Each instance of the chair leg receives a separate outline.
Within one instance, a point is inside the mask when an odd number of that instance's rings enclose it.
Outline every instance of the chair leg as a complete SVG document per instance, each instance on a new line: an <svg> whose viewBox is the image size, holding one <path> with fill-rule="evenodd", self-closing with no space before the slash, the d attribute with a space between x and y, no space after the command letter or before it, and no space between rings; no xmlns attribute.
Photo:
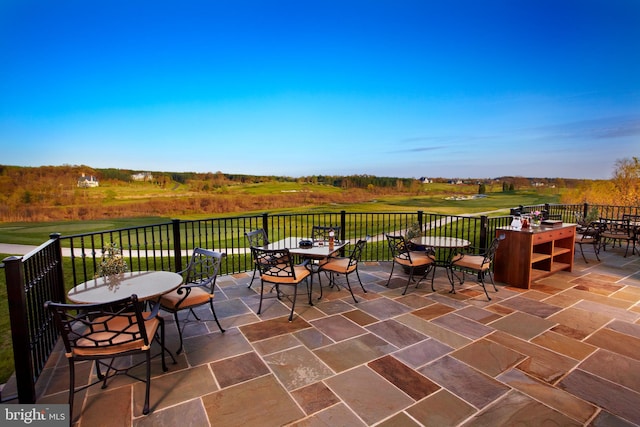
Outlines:
<svg viewBox="0 0 640 427"><path fill-rule="evenodd" d="M395 259L392 263L392 268L389 275L388 281L386 285L386 287L389 287L390 281L393 274L394 269L395 265Z"/></svg>
<svg viewBox="0 0 640 427"><path fill-rule="evenodd" d="M219 321L214 308L212 299L210 299L210 307L213 314L214 319L218 326L221 332L224 333L225 331L225 329L223 329Z"/></svg>
<svg viewBox="0 0 640 427"><path fill-rule="evenodd" d="M248 286L250 289L252 285L254 280L256 277L256 273L258 272L258 268L256 264L254 264L254 268L252 277L250 282Z"/></svg>
<svg viewBox="0 0 640 427"><path fill-rule="evenodd" d="M146 380L145 401L142 413L146 416L149 412L149 398L150 392L151 370L151 353L150 349L147 349L146 354Z"/></svg>
<svg viewBox="0 0 640 427"><path fill-rule="evenodd" d="M264 281L262 279L261 281L260 300L258 309L257 314L260 315L261 313L262 304L263 300L264 285Z"/></svg>
<svg viewBox="0 0 640 427"><path fill-rule="evenodd" d="M484 274L482 271L480 274L480 283L483 289L488 300L489 301L491 301L491 299L486 288L484 278ZM494 286L495 288L495 285Z"/></svg>
<svg viewBox="0 0 640 427"><path fill-rule="evenodd" d="M432 271L431 270L432 265L426 265L425 267L425 271L421 277L417 280L416 284L416 288L419 286L420 282L427 278L428 274ZM432 281L434 277L432 274ZM435 273L435 270L434 271Z"/></svg>
<svg viewBox="0 0 640 427"><path fill-rule="evenodd" d="M96 373L97 377L100 380L102 380L106 377L104 376L101 370L99 361L96 361L95 364Z"/></svg>
<svg viewBox="0 0 640 427"><path fill-rule="evenodd" d="M431 265L427 268L432 270L431 273L432 277L431 278L431 284L432 292L435 292L434 284L435 272L436 269L434 265Z"/></svg>
<svg viewBox="0 0 640 427"><path fill-rule="evenodd" d="M200 321L201 320L192 308L190 308L189 311L194 317L197 321ZM187 315L187 320L188 318L188 313Z"/></svg>
<svg viewBox="0 0 640 427"><path fill-rule="evenodd" d="M107 386L107 380L111 378L110 373L112 369L116 370L117 372L117 368L113 368L113 365L115 361L115 358L111 358L109 363L108 365L104 364L108 367L104 375L103 381L103 385L100 387L104 390ZM100 360L96 361L96 366L98 366L100 362Z"/></svg>
<svg viewBox="0 0 640 427"><path fill-rule="evenodd" d="M463 270L460 271L461 275L459 276L452 271L452 278L454 275L456 279L457 277L459 281L460 286L461 285L464 283L465 279L465 271ZM455 280L452 280L452 289L448 292L454 294L456 293L455 286Z"/></svg>
<svg viewBox="0 0 640 427"><path fill-rule="evenodd" d="M307 283L308 294L309 300L309 305L312 306L313 306L312 298L313 280L313 274L309 274L311 275L306 279L305 280Z"/></svg>
<svg viewBox="0 0 640 427"><path fill-rule="evenodd" d="M329 278L329 287L332 288L335 286L337 289L338 291L339 289L339 285L336 283L335 278L335 273L331 271L327 273L327 274Z"/></svg>
<svg viewBox="0 0 640 427"><path fill-rule="evenodd" d="M413 277L414 269L413 265L412 267L411 265L410 270L409 277L407 281L407 283L403 292L402 295L405 295L408 289L408 287Z"/></svg>
<svg viewBox="0 0 640 427"><path fill-rule="evenodd" d="M290 315L288 320L289 320L290 323L293 319L293 316L296 302L297 298L297 293L298 287L296 286L298 285L294 286L294 291L292 305Z"/></svg>
<svg viewBox="0 0 640 427"><path fill-rule="evenodd" d="M358 301L355 296L350 285L349 279L349 275L347 274L345 275L347 286L348 288L354 301L354 303L358 304Z"/></svg>
<svg viewBox="0 0 640 427"><path fill-rule="evenodd" d="M487 270L487 274L489 277L493 286L495 292L498 292L498 290L496 286L494 281L492 272L489 270Z"/></svg>
<svg viewBox="0 0 640 427"><path fill-rule="evenodd" d="M159 320L160 324L159 328L160 330L160 341L159 343L161 347L161 356L162 366L163 372L167 372L168 368L166 364L165 355L165 349L166 351L165 342L165 326L163 317L157 316ZM175 360L174 358L174 363L178 363Z"/></svg>
<svg viewBox="0 0 640 427"><path fill-rule="evenodd" d="M318 279L320 291L320 297L319 295L318 300L320 300L323 296L323 291L321 279L321 273L322 272L318 271ZM312 274L313 276L313 271Z"/></svg>
<svg viewBox="0 0 640 427"><path fill-rule="evenodd" d="M69 400L70 421L69 419L71 425L73 422L73 409L75 389L75 368L73 359L69 359L70 382L69 391L69 395L68 402Z"/></svg>
<svg viewBox="0 0 640 427"><path fill-rule="evenodd" d="M173 314L174 316L174 320L179 333L179 338L180 344L178 350L176 351L176 355L180 354L182 352L183 348L182 328L181 328L178 317L178 312L174 312Z"/></svg>
<svg viewBox="0 0 640 427"><path fill-rule="evenodd" d="M366 289L364 287L362 282L360 278L358 269L356 267L356 275L358 279L360 285L364 293L367 293Z"/></svg>

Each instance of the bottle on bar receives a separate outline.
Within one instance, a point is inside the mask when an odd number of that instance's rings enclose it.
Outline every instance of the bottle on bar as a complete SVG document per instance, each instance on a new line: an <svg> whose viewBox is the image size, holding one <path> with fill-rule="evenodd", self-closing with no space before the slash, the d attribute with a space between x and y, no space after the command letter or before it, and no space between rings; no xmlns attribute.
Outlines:
<svg viewBox="0 0 640 427"><path fill-rule="evenodd" d="M330 228L329 233L329 249L332 250L333 250L334 246L335 236L334 230Z"/></svg>

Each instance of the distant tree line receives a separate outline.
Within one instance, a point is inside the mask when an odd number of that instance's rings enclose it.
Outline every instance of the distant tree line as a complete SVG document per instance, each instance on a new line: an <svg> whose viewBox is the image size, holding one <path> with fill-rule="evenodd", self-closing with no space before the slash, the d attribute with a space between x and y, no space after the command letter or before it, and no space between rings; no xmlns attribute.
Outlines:
<svg viewBox="0 0 640 427"><path fill-rule="evenodd" d="M202 173L188 172L165 172L116 169L98 169L82 165L26 167L0 165L0 221L36 221L153 215L177 215L181 214L239 212L243 210L272 209L333 203L345 203L366 201L387 194L426 194L430 186L412 178L382 177L371 175L352 175L348 176L316 175L295 178L280 176L258 176L217 172ZM581 180L553 178L502 177L489 180L468 179L459 181L476 186L478 193L485 194L489 185L501 184L504 193L539 186L563 188L562 203L575 203L640 205L640 163L637 157L617 160L611 180ZM270 182L294 182L300 184L327 185L341 190L324 193L319 191L278 194L233 194L228 190L233 185L266 183ZM155 197L118 200L118 186L140 186L144 188L154 188ZM83 174L99 178L101 189L78 188L78 179ZM153 178L150 182L133 182L132 175L140 172L150 172ZM443 183L451 181L444 178L431 178L427 182ZM456 186L452 185L452 192L456 192Z"/></svg>

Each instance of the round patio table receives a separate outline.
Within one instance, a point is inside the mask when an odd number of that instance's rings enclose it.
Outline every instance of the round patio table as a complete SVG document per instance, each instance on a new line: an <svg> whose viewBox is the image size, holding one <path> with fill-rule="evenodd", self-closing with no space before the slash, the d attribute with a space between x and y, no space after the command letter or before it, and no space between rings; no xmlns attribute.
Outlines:
<svg viewBox="0 0 640 427"><path fill-rule="evenodd" d="M100 277L80 284L69 291L67 295L70 301L83 304L88 303L107 303L136 294L140 301L157 299L161 295L177 288L182 282L182 276L177 273L165 271L140 271L136 272L127 272L109 276Z"/></svg>
<svg viewBox="0 0 640 427"><path fill-rule="evenodd" d="M433 248L437 250L440 249L444 249L447 253L443 256L436 256L435 267L444 267L451 286L451 293L455 293L454 282L453 278L454 274L451 264L451 260L455 249L460 249L469 247L471 245L470 241L459 238L439 236L424 236L410 240L414 243L414 244Z"/></svg>

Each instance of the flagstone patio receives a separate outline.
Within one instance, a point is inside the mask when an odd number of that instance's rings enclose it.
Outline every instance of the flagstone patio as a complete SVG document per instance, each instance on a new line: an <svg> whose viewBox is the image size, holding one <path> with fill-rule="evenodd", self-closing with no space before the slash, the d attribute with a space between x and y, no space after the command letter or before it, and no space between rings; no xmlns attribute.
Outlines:
<svg viewBox="0 0 640 427"><path fill-rule="evenodd" d="M77 395L75 411L77 426L325 426L418 426L577 425L611 426L640 425L640 256L622 257L624 251L608 249L597 263L593 254L587 254L589 265L577 254L573 273L562 272L536 282L529 291L499 285L497 294L490 288L491 302L473 280L467 282L453 294L443 272L437 274L433 293L428 281L402 295L406 277L395 275L389 288L385 287L391 263L361 264L360 271L367 294L357 286L352 287L360 303L355 305L348 290L324 288L324 298L310 307L300 293L293 322L287 322L288 306L274 298L266 299L261 316L256 315L259 281L248 288L251 273L220 277L215 306L226 333L220 333L214 321L189 324L185 331L185 350L164 374L157 358L154 362L149 415L141 415L145 384L126 377L114 379L105 390L96 386ZM52 358L38 385L40 403L67 403L68 366L59 350ZM179 342L172 317L166 314L169 349L175 350ZM78 385L94 374L88 362L78 372Z"/></svg>

